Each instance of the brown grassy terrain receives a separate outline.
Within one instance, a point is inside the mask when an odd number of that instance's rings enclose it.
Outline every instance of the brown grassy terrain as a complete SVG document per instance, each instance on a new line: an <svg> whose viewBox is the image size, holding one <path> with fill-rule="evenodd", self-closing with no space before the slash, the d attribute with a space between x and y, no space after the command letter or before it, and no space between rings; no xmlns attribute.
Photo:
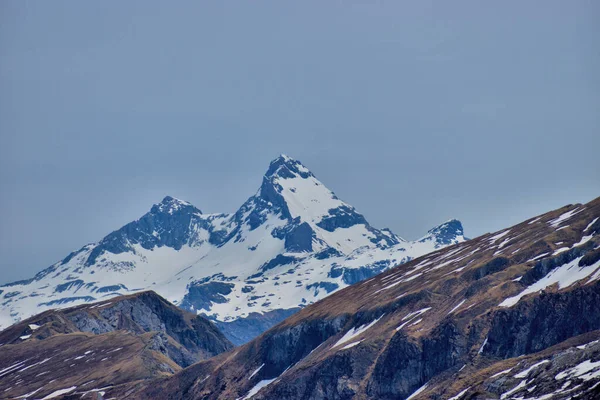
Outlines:
<svg viewBox="0 0 600 400"><path fill-rule="evenodd" d="M224 337L208 320L177 308L153 292L143 292L128 296L123 296L99 303L84 305L62 310L50 310L14 325L0 333L0 398L42 398L58 390L73 388L69 393L78 397L85 395L97 397L108 388L114 388L120 385L170 375L197 361L205 359L230 349L232 345Z"/></svg>
<svg viewBox="0 0 600 400"><path fill-rule="evenodd" d="M252 397L256 399L298 398L307 399L404 399L426 385L414 398L442 399L451 397L468 387L462 398L497 398L511 390L518 379L491 375L518 364L525 366L543 357L554 356L561 364L547 363L545 371L554 371L569 368L579 361L577 354L595 360L600 357L600 348L571 349L600 337L600 280L596 279L600 256L600 198L584 205L569 205L523 222L510 228L437 251L335 293L323 300L306 308L242 347L187 368L172 376L153 383L151 387L138 387L137 398L189 398L228 399L243 398L261 381L275 380ZM502 302L553 276L555 269L574 262L558 283L550 284L523 297L511 307L499 306ZM534 387L532 379L526 386L504 397L544 395L551 385ZM594 391L595 378L584 382L573 381L583 399ZM556 392L553 398L566 398L574 393ZM584 270L586 277L565 284ZM344 336L350 339L336 345Z"/></svg>

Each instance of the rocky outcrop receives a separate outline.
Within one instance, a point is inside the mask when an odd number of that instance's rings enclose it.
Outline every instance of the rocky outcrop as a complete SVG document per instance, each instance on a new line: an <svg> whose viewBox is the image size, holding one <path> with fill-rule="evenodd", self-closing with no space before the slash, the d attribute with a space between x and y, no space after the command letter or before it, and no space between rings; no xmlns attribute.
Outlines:
<svg viewBox="0 0 600 400"><path fill-rule="evenodd" d="M600 329L600 282L593 285L576 289L565 293L542 293L534 298L520 302L513 308L496 311L493 315L484 354L502 358L509 358L538 352L572 337L591 331Z"/></svg>
<svg viewBox="0 0 600 400"><path fill-rule="evenodd" d="M99 303L67 309L46 311L0 332L0 368L2 376L0 380L0 392L12 398L33 392L40 398L61 388L85 386L85 382L94 381L83 391L169 375L193 364L231 349L232 345L212 323L203 317L188 313L174 306L153 292L142 292ZM21 367L11 369L14 364ZM78 390L79 398L83 393Z"/></svg>

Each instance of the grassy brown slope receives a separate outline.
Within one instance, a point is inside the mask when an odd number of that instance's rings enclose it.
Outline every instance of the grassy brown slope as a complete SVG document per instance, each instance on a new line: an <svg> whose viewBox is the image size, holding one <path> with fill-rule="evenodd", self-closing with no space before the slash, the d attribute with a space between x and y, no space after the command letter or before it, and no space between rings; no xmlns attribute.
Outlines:
<svg viewBox="0 0 600 400"><path fill-rule="evenodd" d="M0 333L0 373L0 398L13 398L26 395L42 398L56 390L74 387L72 394L78 397L96 395L93 389L111 388L172 374L191 364L231 349L232 345L210 321L177 308L153 292L143 292L132 295L118 297L107 301L58 310L50 310L9 327Z"/></svg>
<svg viewBox="0 0 600 400"><path fill-rule="evenodd" d="M600 221L587 228L591 221L600 216L600 198L585 205L569 205L494 234L490 234L432 253L340 291L301 311L234 352L188 368L139 393L139 397L226 399L244 397L260 380L278 379L252 398L325 399L404 398L426 383L466 364L478 369L513 357L519 352L533 354L589 331L600 329L600 312L595 301L600 292L600 285L585 279L559 290L558 285L548 286L543 293L531 294L523 298L516 307L506 308L498 306L502 301L519 293L557 267L584 255L591 266L598 256ZM334 345L347 331L370 323L378 318L382 318L366 331L340 346ZM568 211L577 211L571 218L556 226L550 223ZM504 320L512 330L503 335L500 328ZM581 314L571 322L567 322L566 315L573 312ZM594 232L595 236L585 243L575 245ZM430 308L416 318L408 314ZM569 247L568 251L552 254L561 247ZM361 341L354 346L343 350L345 345ZM427 398L429 391L425 389L420 396ZM483 345L490 334L489 345ZM175 387L177 396L170 397ZM249 376L263 364L254 376Z"/></svg>

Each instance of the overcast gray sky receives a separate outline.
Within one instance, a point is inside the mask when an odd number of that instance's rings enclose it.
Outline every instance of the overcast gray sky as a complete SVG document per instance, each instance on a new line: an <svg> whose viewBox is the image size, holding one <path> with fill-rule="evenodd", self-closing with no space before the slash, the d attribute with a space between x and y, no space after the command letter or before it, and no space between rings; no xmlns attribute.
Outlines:
<svg viewBox="0 0 600 400"><path fill-rule="evenodd" d="M190 201L205 212L232 212L257 190L270 160L282 152L302 161L337 195L360 210L375 227L389 227L404 238L417 238L434 225L454 217L462 220L469 237L497 230L544 211L600 196L600 3L596 1L383 1L221 2L107 1L4 1L0 3L0 283L28 277L78 248L135 219L168 194Z"/></svg>

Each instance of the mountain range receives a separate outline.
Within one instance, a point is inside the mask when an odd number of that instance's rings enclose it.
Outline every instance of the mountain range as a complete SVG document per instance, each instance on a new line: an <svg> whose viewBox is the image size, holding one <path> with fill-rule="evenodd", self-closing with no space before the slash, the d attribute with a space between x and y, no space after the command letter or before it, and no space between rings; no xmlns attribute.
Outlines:
<svg viewBox="0 0 600 400"><path fill-rule="evenodd" d="M244 343L301 309L343 288L374 276L392 267L433 251L465 240L461 222L452 220L432 229L420 240L407 241L387 229L375 229L355 208L344 202L325 186L299 161L282 155L270 163L259 190L233 214L205 214L190 203L168 196L140 218L109 234L98 242L86 245L29 279L0 286L0 329L45 310L69 307L151 289L182 309L209 316L235 345Z"/></svg>
<svg viewBox="0 0 600 400"><path fill-rule="evenodd" d="M338 400L355 399L535 400L600 399L600 197L588 203L570 205L527 220L517 225L433 252L341 290L295 314L245 345L188 367L171 376L139 384L126 385L110 394L117 397L126 389L131 399L275 399Z"/></svg>
<svg viewBox="0 0 600 400"><path fill-rule="evenodd" d="M170 304L151 290L63 309L49 310L15 324L0 333L0 398L21 399L164 399L168 400L209 399L400 400L590 400L600 398L600 229L600 198L587 203L570 205L527 220L520 224L437 250L342 289L292 315L246 344L234 347L210 320Z"/></svg>

